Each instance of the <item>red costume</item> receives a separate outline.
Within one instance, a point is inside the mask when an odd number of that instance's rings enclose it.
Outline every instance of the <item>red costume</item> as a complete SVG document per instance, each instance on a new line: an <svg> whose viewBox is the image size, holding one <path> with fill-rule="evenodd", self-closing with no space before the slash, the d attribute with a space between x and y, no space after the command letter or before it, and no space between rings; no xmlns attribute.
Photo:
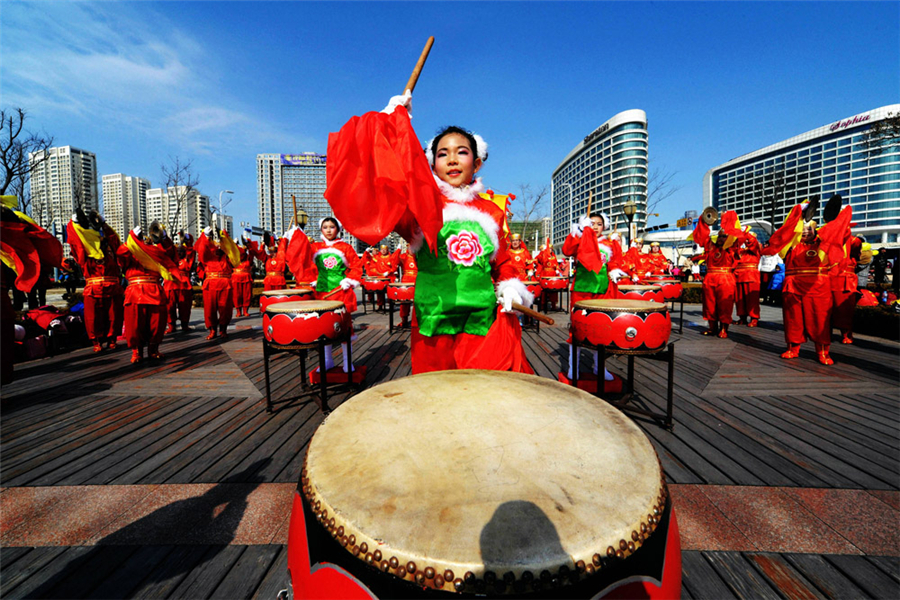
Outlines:
<svg viewBox="0 0 900 600"><path fill-rule="evenodd" d="M734 275L736 283L735 296L736 313L741 324L746 324L751 327L756 327L760 316L760 276L759 265L761 253L761 247L756 237L748 234L737 252L738 260L734 270ZM747 320L749 316L749 324Z"/></svg>
<svg viewBox="0 0 900 600"><path fill-rule="evenodd" d="M856 266L859 259L862 247L862 240L851 234L848 227L841 248L842 252L837 263L833 266L830 275L833 307L831 327L840 329L842 336L842 343L848 344L852 343L852 336L853 318L856 306L861 295L858 289L858 277L856 271Z"/></svg>
<svg viewBox="0 0 900 600"><path fill-rule="evenodd" d="M658 244L652 243L649 255L644 255L646 258L644 264L643 272L640 273L640 277L645 277L648 275L663 275L668 273L668 261L661 251Z"/></svg>
<svg viewBox="0 0 900 600"><path fill-rule="evenodd" d="M813 233L813 238L804 242L798 241L797 234L802 216L802 205L797 205L792 210L782 227L773 234L767 247L763 249L763 254L775 254L789 247L784 257L785 277L783 292L783 307L785 336L788 348L781 358L791 359L799 356L799 347L807 338L813 340L820 364L833 364L829 351L831 332L832 296L830 272L835 256L841 256L843 242L852 214L851 206L845 207L836 219Z"/></svg>
<svg viewBox="0 0 900 600"><path fill-rule="evenodd" d="M581 232L573 225L573 229L564 242L562 252L575 259L575 279L573 283L571 305L584 300L604 298L617 298L619 294L616 279L627 274L622 269L624 262L620 244L617 239L604 236L598 239L592 227L585 227ZM591 244L596 246L596 253Z"/></svg>
<svg viewBox="0 0 900 600"><path fill-rule="evenodd" d="M722 227L714 243L711 238L709 226L702 219L698 220L693 235L693 241L704 248L704 255L707 265L707 273L702 285L703 319L709 321L709 329L706 335L717 335L722 338L727 338L728 326L732 320L736 284L733 269L737 261L736 250L733 243L745 235L736 227L737 217L735 211L727 211L722 218Z"/></svg>
<svg viewBox="0 0 900 600"><path fill-rule="evenodd" d="M233 266L229 258L224 251L208 238L205 231L197 241L196 248L198 259L204 267L205 277L203 284L203 297L205 326L209 331L208 339L212 339L218 330L220 337L226 337L227 327L231 320L233 309L233 296L231 282L233 271Z"/></svg>
<svg viewBox="0 0 900 600"><path fill-rule="evenodd" d="M512 266L516 269L518 279L525 281L529 279L528 272L534 269L534 261L530 253L524 244L520 244L518 249L509 248L508 252Z"/></svg>
<svg viewBox="0 0 900 600"><path fill-rule="evenodd" d="M548 237L544 247L532 263L536 279L547 277L559 277L559 260L550 246ZM544 301L550 303L552 309L556 309L558 302L559 292L546 289L542 290Z"/></svg>
<svg viewBox="0 0 900 600"><path fill-rule="evenodd" d="M384 254L380 253L371 256L366 266L366 272L373 277L390 277L392 281L396 279L397 262L398 254Z"/></svg>
<svg viewBox="0 0 900 600"><path fill-rule="evenodd" d="M283 236L278 242L274 254L268 254L266 246L262 246L258 249L256 255L259 260L265 264L264 291L286 289L287 285L284 273L287 264L287 260L285 254L288 241ZM297 235L303 235L302 231Z"/></svg>
<svg viewBox="0 0 900 600"><path fill-rule="evenodd" d="M642 245L637 244L628 249L623 256L623 270L631 277L643 277L647 271L647 255L642 253Z"/></svg>
<svg viewBox="0 0 900 600"><path fill-rule="evenodd" d="M234 306L237 310L237 316L248 316L250 304L252 296L252 261L259 253L256 242L247 240L245 245L238 246L240 257L240 263L234 267L231 281L232 285L234 298L233 299Z"/></svg>
<svg viewBox="0 0 900 600"><path fill-rule="evenodd" d="M67 226L67 239L72 253L84 273L85 285L83 293L85 326L95 352L101 351L101 343L106 340L110 349L116 349L116 340L122 331L124 316L124 292L120 283L121 274L117 257L117 252L121 244L116 232L104 223L99 245L89 240L86 245L81 235L91 235L92 230L86 234L83 228L80 236L74 222L70 221Z"/></svg>
<svg viewBox="0 0 900 600"><path fill-rule="evenodd" d="M415 255L411 253L408 250L400 254L398 261L402 272L401 279L401 283L415 283L418 271ZM399 310L401 321L401 326L405 326L408 322L411 309L409 304L404 303L400 305Z"/></svg>
<svg viewBox="0 0 900 600"><path fill-rule="evenodd" d="M182 331L189 331L190 314L193 302L193 291L190 278L196 264L196 253L186 238L181 246L167 244L166 248L169 255L176 263L179 270L186 276L184 280L176 279L164 281L163 286L167 296L168 304L168 323L167 332L174 331L178 318L181 322Z"/></svg>

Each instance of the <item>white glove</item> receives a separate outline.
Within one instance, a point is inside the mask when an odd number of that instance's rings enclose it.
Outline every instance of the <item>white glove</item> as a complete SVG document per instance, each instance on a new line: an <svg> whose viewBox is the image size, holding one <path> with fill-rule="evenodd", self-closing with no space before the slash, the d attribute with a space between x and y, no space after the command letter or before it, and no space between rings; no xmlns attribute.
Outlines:
<svg viewBox="0 0 900 600"><path fill-rule="evenodd" d="M203 231L203 233L206 237L210 237L212 233L213 229L211 226L207 226Z"/></svg>
<svg viewBox="0 0 900 600"><path fill-rule="evenodd" d="M620 279L628 276L625 272L620 269L614 269L609 272L609 276L613 283L617 283Z"/></svg>
<svg viewBox="0 0 900 600"><path fill-rule="evenodd" d="M613 241L621 239L620 238L620 236L617 231L613 231L613 232L609 234L608 238Z"/></svg>
<svg viewBox="0 0 900 600"><path fill-rule="evenodd" d="M134 227L132 231L136 237L140 237L142 234L142 229L140 225Z"/></svg>
<svg viewBox="0 0 900 600"><path fill-rule="evenodd" d="M340 283L341 290L348 290L357 286L358 282L354 280L347 278L343 278Z"/></svg>
<svg viewBox="0 0 900 600"><path fill-rule="evenodd" d="M75 213L73 213L70 220L76 223L78 222L78 215Z"/></svg>
<svg viewBox="0 0 900 600"><path fill-rule="evenodd" d="M411 101L412 93L410 90L406 90L406 92L402 95L393 96L386 107L380 112L387 114L391 114L399 106L404 106L410 115L411 117Z"/></svg>
<svg viewBox="0 0 900 600"><path fill-rule="evenodd" d="M517 291L511 287L505 287L501 293L498 300L502 307L501 312L508 313L513 311L512 304L514 303L523 304L523 299Z"/></svg>

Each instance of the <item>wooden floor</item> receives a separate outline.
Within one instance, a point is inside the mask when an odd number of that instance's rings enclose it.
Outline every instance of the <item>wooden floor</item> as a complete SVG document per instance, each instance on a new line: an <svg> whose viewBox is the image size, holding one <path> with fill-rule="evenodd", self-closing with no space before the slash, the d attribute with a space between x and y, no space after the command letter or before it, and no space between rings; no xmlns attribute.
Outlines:
<svg viewBox="0 0 900 600"><path fill-rule="evenodd" d="M88 349L17 366L17 381L3 388L0 409L0 489L46 486L257 483L297 483L306 445L323 417L300 386L296 357L281 354L271 360L276 413L265 413L261 330L256 316L235 320L227 342L206 342L202 331L166 337L163 362L131 366L126 351L95 356ZM853 346L833 344L834 367L815 363L811 344L805 345L798 360L786 361L778 357L784 346L780 309L765 307L760 328L732 327L729 340L702 337L699 306L686 306L684 333L675 333L674 428L669 432L650 420L635 419L656 447L669 483L714 486L769 486L883 492L891 503L900 487L900 350L895 342L859 337ZM233 544L227 535L216 545L3 546L0 550L0 597L93 598L136 597L273 598L285 585L285 546ZM683 553L683 596L695 598L900 597L900 548L878 555L692 551ZM367 386L409 375L409 333L388 331L385 314L354 314L359 337L354 347L354 362L368 368ZM567 314L553 312L557 325L523 333L529 359L539 376L555 378L568 361ZM663 411L666 391L666 363L637 358L637 403ZM615 357L606 365L614 373L625 374L625 358ZM350 396L347 390L329 398L332 409ZM591 366L585 352L581 369Z"/></svg>

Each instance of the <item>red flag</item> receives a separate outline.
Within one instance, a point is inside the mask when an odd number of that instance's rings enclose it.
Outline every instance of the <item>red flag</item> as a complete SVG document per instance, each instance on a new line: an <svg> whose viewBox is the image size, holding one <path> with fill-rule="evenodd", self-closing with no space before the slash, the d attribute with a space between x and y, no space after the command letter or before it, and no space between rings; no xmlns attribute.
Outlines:
<svg viewBox="0 0 900 600"><path fill-rule="evenodd" d="M12 261L17 272L16 287L23 292L30 292L40 275L41 266L56 267L62 267L63 252L61 243L51 234L39 226L26 222L3 221L0 225L0 242L5 262Z"/></svg>
<svg viewBox="0 0 900 600"><path fill-rule="evenodd" d="M406 109L397 108L390 114L371 112L352 118L336 133L329 134L326 197L336 216L350 233L372 246L396 229L407 241L414 238L416 224L421 229L429 246L435 251L438 232L442 226L443 201L419 141L412 127Z"/></svg>
<svg viewBox="0 0 900 600"><path fill-rule="evenodd" d="M604 262L603 256L599 253L599 247L595 231L590 227L586 227L583 232L577 253L577 260L590 271L595 273L599 273L603 266Z"/></svg>

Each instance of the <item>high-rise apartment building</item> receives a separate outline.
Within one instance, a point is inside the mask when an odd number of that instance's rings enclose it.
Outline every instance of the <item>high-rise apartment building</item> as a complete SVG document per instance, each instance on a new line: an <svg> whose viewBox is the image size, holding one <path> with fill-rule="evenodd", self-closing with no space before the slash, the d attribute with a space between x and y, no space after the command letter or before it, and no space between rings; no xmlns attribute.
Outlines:
<svg viewBox="0 0 900 600"><path fill-rule="evenodd" d="M289 228L294 213L293 202L309 215L309 224L306 228L307 234L317 237L318 222L325 217L332 215L332 211L324 197L326 186L326 156L314 153L302 153L300 154L257 154L258 210L260 227L279 236ZM344 240L356 248L356 241L348 232L343 233Z"/></svg>
<svg viewBox="0 0 900 600"><path fill-rule="evenodd" d="M162 224L173 234L182 230L189 233L196 238L211 222L210 217L210 204L209 197L194 189L188 190L183 186L174 186L166 189L158 188L152 188L147 191L146 209L146 218L148 225L155 220Z"/></svg>
<svg viewBox="0 0 900 600"><path fill-rule="evenodd" d="M98 191L96 154L69 146L48 148L45 160L45 150L28 154L30 164L35 165L30 182L32 218L51 232L55 230L60 237L74 210L79 206L86 212L93 210L100 210L100 201Z"/></svg>
<svg viewBox="0 0 900 600"><path fill-rule="evenodd" d="M123 239L131 229L138 225L145 229L149 226L146 213L146 197L151 185L149 180L120 174L114 174L102 175L103 216L106 221L119 235Z"/></svg>

